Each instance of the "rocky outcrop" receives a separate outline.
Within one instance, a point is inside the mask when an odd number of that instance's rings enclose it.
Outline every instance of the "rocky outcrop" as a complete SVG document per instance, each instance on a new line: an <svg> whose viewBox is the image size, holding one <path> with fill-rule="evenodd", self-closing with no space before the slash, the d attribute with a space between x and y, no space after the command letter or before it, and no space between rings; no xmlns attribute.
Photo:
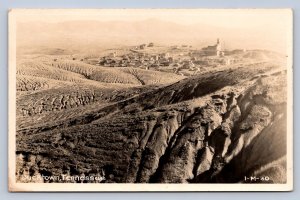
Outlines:
<svg viewBox="0 0 300 200"><path fill-rule="evenodd" d="M186 119L176 117L180 120L173 124L173 129L168 129L163 125L158 126L153 133L158 139L155 141L150 139L142 153L139 149L139 157L134 159L136 168L139 166L136 182L151 182L174 183L201 182L220 182L225 181L222 174L228 169L227 165L232 165L231 161L236 160L243 152L247 152L243 159L239 160L240 163L244 162L244 167L237 165L235 166L236 170L231 177L236 177L234 181L240 181L243 176L251 174L254 169L248 166L253 166L256 161L251 164L247 160L252 157L250 152L246 151L257 140L259 135L265 135L262 140L265 142L273 136L265 136L272 133L268 130L275 124L283 124L286 122L274 120L282 117L284 111L284 107L280 108L284 98L277 99L275 94L283 89L285 85L271 83L270 81L281 80L281 77L272 76L258 78L250 88L247 88L239 93L230 92L220 95L212 95L210 101L207 106L199 108L195 108ZM284 155L284 147L280 147L281 155ZM140 160L140 164L138 165L136 160ZM260 148L263 151L269 151L264 149ZM229 178L227 181L233 181ZM284 169L283 165L280 169Z"/></svg>
<svg viewBox="0 0 300 200"><path fill-rule="evenodd" d="M199 151L207 145L208 138L212 131L221 124L221 117L214 109L210 104L206 107L195 111L193 115L191 115L187 121L182 127L181 131L178 132L172 146L167 153L168 153L167 158L161 169L161 174L158 180L160 182L174 182L183 183L190 179L194 179L193 167L194 169L195 159Z"/></svg>

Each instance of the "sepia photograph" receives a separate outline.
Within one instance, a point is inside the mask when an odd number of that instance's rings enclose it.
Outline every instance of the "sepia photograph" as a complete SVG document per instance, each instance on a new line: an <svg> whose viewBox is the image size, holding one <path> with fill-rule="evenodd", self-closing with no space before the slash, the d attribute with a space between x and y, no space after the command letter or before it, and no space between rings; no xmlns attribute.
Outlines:
<svg viewBox="0 0 300 200"><path fill-rule="evenodd" d="M293 187L293 69L293 17L291 9L11 9L9 13L9 156L9 190L14 192L31 191L205 191L291 191Z"/></svg>

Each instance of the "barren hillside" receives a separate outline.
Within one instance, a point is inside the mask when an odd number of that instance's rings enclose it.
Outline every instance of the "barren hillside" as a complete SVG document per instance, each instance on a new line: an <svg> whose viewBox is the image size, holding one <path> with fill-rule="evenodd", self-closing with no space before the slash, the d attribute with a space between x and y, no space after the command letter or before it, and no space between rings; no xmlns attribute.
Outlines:
<svg viewBox="0 0 300 200"><path fill-rule="evenodd" d="M61 75L57 70L61 70L76 74L77 79L73 80L50 75L39 72L39 78L33 79L31 73L21 71L19 79L24 81L19 84L20 92L35 90L31 93L19 94L20 102L25 102L25 94L27 100L36 103L33 99L47 99L41 105L50 107L51 112L33 112L31 119L53 116L48 121L28 122L28 117L23 116L17 131L17 177L27 174L46 175L102 175L106 180L102 182L161 183L198 183L245 182L245 176L262 174L271 178L266 182L282 183L286 181L286 100L286 71L281 66L266 64L219 70L185 78L177 76L170 78L159 77L163 72L151 72L144 70L116 68L108 69L85 65L78 66L72 62L53 64L51 69ZM47 78L68 82L71 86L66 85L56 88L51 86L51 81L46 87L42 81ZM111 86L118 82L115 77L123 83L132 85L123 90L121 85L112 90ZM120 98L111 96L116 89ZM60 103L73 101L79 105L71 107L72 103ZM160 86L150 85L154 83L164 83ZM66 109L65 114L61 116L61 109ZM104 89L103 83L110 84ZM90 84L91 80L100 84ZM79 82L76 80L84 80L83 84ZM102 97L106 95L106 101ZM57 115L53 114L53 108ZM56 115L59 120L55 120Z"/></svg>

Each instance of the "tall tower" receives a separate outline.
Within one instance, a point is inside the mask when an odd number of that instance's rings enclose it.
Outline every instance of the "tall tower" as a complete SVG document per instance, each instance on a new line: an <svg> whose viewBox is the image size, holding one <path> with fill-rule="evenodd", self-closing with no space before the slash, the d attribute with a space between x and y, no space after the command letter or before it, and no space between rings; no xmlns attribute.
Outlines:
<svg viewBox="0 0 300 200"><path fill-rule="evenodd" d="M216 55L218 56L222 55L221 54L222 49L219 37L217 40L216 49Z"/></svg>

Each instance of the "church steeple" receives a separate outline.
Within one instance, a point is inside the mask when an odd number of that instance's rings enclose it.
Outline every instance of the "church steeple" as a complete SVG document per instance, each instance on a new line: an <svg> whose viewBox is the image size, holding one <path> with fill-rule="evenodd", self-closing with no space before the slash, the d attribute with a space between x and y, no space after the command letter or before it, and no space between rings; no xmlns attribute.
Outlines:
<svg viewBox="0 0 300 200"><path fill-rule="evenodd" d="M217 56L221 56L222 52L220 51L222 51L222 47L220 41L220 40L221 39L217 38L216 50L216 54Z"/></svg>

